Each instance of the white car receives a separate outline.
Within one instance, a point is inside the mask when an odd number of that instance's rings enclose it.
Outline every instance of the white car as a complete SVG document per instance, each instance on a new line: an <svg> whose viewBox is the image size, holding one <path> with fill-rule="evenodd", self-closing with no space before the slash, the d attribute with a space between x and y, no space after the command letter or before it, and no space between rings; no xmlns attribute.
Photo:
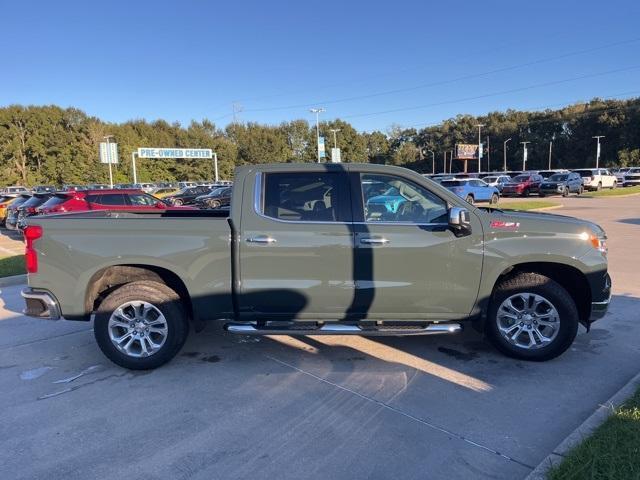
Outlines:
<svg viewBox="0 0 640 480"><path fill-rule="evenodd" d="M603 188L616 188L618 183L616 176L610 173L607 169L601 168L585 169L572 170L581 176L585 190L600 190Z"/></svg>
<svg viewBox="0 0 640 480"><path fill-rule="evenodd" d="M511 177L507 175L490 175L492 176L487 176L481 179L489 185L497 188L501 193L503 185L512 181Z"/></svg>
<svg viewBox="0 0 640 480"><path fill-rule="evenodd" d="M624 174L624 178L623 185L625 186L640 185L640 167L634 167L628 169Z"/></svg>
<svg viewBox="0 0 640 480"><path fill-rule="evenodd" d="M139 189L145 192L146 193L151 193L156 187L157 186L152 183L139 183L134 185L134 187Z"/></svg>
<svg viewBox="0 0 640 480"><path fill-rule="evenodd" d="M628 168L618 168L614 169L611 169L610 172L616 176L617 182L620 186L624 184L624 177L625 173L630 169Z"/></svg>

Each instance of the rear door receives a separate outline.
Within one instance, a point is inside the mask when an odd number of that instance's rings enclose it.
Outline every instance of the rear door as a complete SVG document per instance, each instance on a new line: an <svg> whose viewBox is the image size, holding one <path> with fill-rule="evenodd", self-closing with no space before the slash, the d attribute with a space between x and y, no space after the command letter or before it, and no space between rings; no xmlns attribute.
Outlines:
<svg viewBox="0 0 640 480"><path fill-rule="evenodd" d="M353 296L353 230L348 177L343 168L329 165L293 172L280 170L250 174L246 177L243 192L239 250L241 287L238 301L241 314L262 319L273 317L282 319L305 318L342 319L351 307Z"/></svg>
<svg viewBox="0 0 640 480"><path fill-rule="evenodd" d="M446 200L417 180L396 174L353 173L351 177L354 218L356 259L357 264L354 309L362 318L383 319L451 319L469 314L475 303L480 283L483 253L483 235L479 219L471 212L473 234L457 238L448 227L448 205ZM396 188L404 200L396 212L379 212L369 201L379 189Z"/></svg>

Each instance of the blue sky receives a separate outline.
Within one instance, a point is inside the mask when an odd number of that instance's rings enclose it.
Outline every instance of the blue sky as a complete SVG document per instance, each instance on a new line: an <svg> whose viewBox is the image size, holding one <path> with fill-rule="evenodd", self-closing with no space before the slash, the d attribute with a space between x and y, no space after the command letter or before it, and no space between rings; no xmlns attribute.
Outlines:
<svg viewBox="0 0 640 480"><path fill-rule="evenodd" d="M117 122L138 118L185 122L209 118L222 127L231 120L232 102L241 104L240 120L274 123L297 118L314 119L307 110L313 105L327 108L321 119L343 118L361 130L387 129L391 124L422 127L462 113L478 114L510 108L535 109L560 106L598 96L624 98L640 95L640 2L634 1L414 1L250 1L219 2L200 0L115 1L99 3L88 1L2 1L0 104L54 104L77 107L104 120Z"/></svg>

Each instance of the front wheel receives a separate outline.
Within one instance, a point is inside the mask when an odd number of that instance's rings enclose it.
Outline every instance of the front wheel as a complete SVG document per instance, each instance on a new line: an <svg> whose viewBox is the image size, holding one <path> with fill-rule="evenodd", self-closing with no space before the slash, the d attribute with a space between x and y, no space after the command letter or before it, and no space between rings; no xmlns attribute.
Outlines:
<svg viewBox="0 0 640 480"><path fill-rule="evenodd" d="M173 205L176 206L183 206L184 203L182 199L176 199L173 201Z"/></svg>
<svg viewBox="0 0 640 480"><path fill-rule="evenodd" d="M470 204L473 205L474 203L474 197L471 195L466 195L468 196L464 199Z"/></svg>
<svg viewBox="0 0 640 480"><path fill-rule="evenodd" d="M611 189L616 189L617 187L617 183L615 180L614 183L612 185Z"/></svg>
<svg viewBox="0 0 640 480"><path fill-rule="evenodd" d="M577 192L577 195L581 195L584 191L584 187L582 186L580 186Z"/></svg>
<svg viewBox="0 0 640 480"><path fill-rule="evenodd" d="M600 181L597 185L596 190L599 191L602 189L602 184Z"/></svg>
<svg viewBox="0 0 640 480"><path fill-rule="evenodd" d="M136 281L117 288L102 301L96 313L94 323L94 334L98 345L107 358L121 367L137 370L151 369L156 368L170 361L178 352L186 340L189 326L181 300L175 292L164 284L153 281Z"/></svg>
<svg viewBox="0 0 640 480"><path fill-rule="evenodd" d="M493 293L485 330L489 339L498 350L507 355L518 359L534 361L544 361L552 359L564 353L574 341L578 330L579 318L575 303L568 293L561 285L547 277L536 273L520 273L499 283Z"/></svg>
<svg viewBox="0 0 640 480"><path fill-rule="evenodd" d="M569 194L569 188L567 187L565 187L562 192L562 196L565 197L567 197Z"/></svg>

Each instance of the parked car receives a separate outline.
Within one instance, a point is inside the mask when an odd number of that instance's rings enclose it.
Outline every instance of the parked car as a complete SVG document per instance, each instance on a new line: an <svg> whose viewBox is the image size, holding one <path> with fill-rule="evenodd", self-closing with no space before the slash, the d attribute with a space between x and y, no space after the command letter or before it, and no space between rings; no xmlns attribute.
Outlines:
<svg viewBox="0 0 640 480"><path fill-rule="evenodd" d="M557 215L475 208L448 190L405 168L356 163L352 164L251 165L237 169L233 211L185 211L146 213L125 212L117 216L86 212L30 218L25 232L28 285L23 291L27 315L39 318L91 321L98 346L108 358L125 369L153 369L175 358L187 339L190 323L199 331L206 320L221 320L229 333L247 335L314 335L323 334L382 335L452 334L473 323L502 352L518 359L542 361L557 357L571 347L581 323L587 327L604 315L610 302L611 281L607 271L606 233L599 226L586 221ZM393 188L405 199L401 208L381 221L376 210L367 209L373 194Z"/></svg>
<svg viewBox="0 0 640 480"><path fill-rule="evenodd" d="M173 194L167 196L163 199L172 205L178 206L187 205L191 205L195 203L195 199L199 196L208 194L211 190L211 187L200 186L191 187L185 188Z"/></svg>
<svg viewBox="0 0 640 480"><path fill-rule="evenodd" d="M40 206L37 213L44 215L66 212L96 210L142 211L157 210L173 210L178 207L173 207L158 199L137 189L115 189L111 190L90 190L75 192L58 192Z"/></svg>
<svg viewBox="0 0 640 480"><path fill-rule="evenodd" d="M62 188L63 191L79 191L88 189L86 185L72 184L64 184Z"/></svg>
<svg viewBox="0 0 640 480"><path fill-rule="evenodd" d="M183 182L178 182L177 187L181 190L187 188L197 187L198 186L196 182L192 181L181 181Z"/></svg>
<svg viewBox="0 0 640 480"><path fill-rule="evenodd" d="M502 196L528 196L533 193L538 193L541 184L543 179L541 175L535 174L523 173L514 177L511 182L503 185Z"/></svg>
<svg viewBox="0 0 640 480"><path fill-rule="evenodd" d="M230 205L232 189L231 187L219 187L214 189L209 193L195 198L195 205L201 208L207 208L214 209Z"/></svg>
<svg viewBox="0 0 640 480"><path fill-rule="evenodd" d="M52 193L56 191L56 187L51 185L40 185L33 187L32 192L35 193Z"/></svg>
<svg viewBox="0 0 640 480"><path fill-rule="evenodd" d="M90 184L86 186L87 191L88 190L104 190L111 189L111 187L109 185L105 184Z"/></svg>
<svg viewBox="0 0 640 480"><path fill-rule="evenodd" d="M18 214L18 210L20 206L30 199L32 195L29 193L23 193L14 199L7 207L7 213L5 221L5 228L12 230L17 230Z"/></svg>
<svg viewBox="0 0 640 480"><path fill-rule="evenodd" d="M625 186L624 185L624 177L625 173L630 169L626 168L622 167L624 168L617 168L609 169L610 173L612 173L616 178L618 186L619 185Z"/></svg>
<svg viewBox="0 0 640 480"><path fill-rule="evenodd" d="M571 193L582 194L584 189L580 175L574 172L568 172L566 173L557 173L552 175L541 183L539 192L539 196L543 197L547 195L561 195L565 197Z"/></svg>
<svg viewBox="0 0 640 480"><path fill-rule="evenodd" d="M0 198L0 225L4 227L7 215L7 209L11 202L12 202L16 199L16 195L10 194L12 195L2 195Z"/></svg>
<svg viewBox="0 0 640 480"><path fill-rule="evenodd" d="M157 187L152 183L137 183L139 184L134 184L133 187L134 188L141 190L146 193L152 193L152 191Z"/></svg>
<svg viewBox="0 0 640 480"><path fill-rule="evenodd" d="M632 167L627 170L624 174L624 180L623 185L626 186L640 185L640 167Z"/></svg>
<svg viewBox="0 0 640 480"><path fill-rule="evenodd" d="M114 189L123 190L127 190L134 189L139 190L134 184L130 183L122 183L120 184L114 184Z"/></svg>
<svg viewBox="0 0 640 480"><path fill-rule="evenodd" d="M483 181L489 185L497 188L500 193L504 185L511 182L512 178L506 175L491 175L483 178Z"/></svg>
<svg viewBox="0 0 640 480"><path fill-rule="evenodd" d="M498 203L499 199L500 193L497 187L488 184L482 180L478 179L453 179L440 182L442 186L448 189L471 204L482 202L488 202L493 205Z"/></svg>
<svg viewBox="0 0 640 480"><path fill-rule="evenodd" d="M541 170L536 172L544 178L542 179L546 179L555 174L560 173L566 173L570 171L566 169L553 169L551 170Z"/></svg>
<svg viewBox="0 0 640 480"><path fill-rule="evenodd" d="M22 230L26 224L25 221L28 217L35 215L37 212L37 208L46 202L53 194L45 192L43 193L35 193L17 208L17 212L16 225L18 229Z"/></svg>
<svg viewBox="0 0 640 480"><path fill-rule="evenodd" d="M25 193L30 193L30 190L23 186L10 186L2 189L1 193L4 195L4 194L13 195L17 195Z"/></svg>
<svg viewBox="0 0 640 480"><path fill-rule="evenodd" d="M593 169L580 169L572 170L581 176L585 190L593 190L598 191L604 188L610 188L612 189L617 187L617 178L606 169L601 168Z"/></svg>

